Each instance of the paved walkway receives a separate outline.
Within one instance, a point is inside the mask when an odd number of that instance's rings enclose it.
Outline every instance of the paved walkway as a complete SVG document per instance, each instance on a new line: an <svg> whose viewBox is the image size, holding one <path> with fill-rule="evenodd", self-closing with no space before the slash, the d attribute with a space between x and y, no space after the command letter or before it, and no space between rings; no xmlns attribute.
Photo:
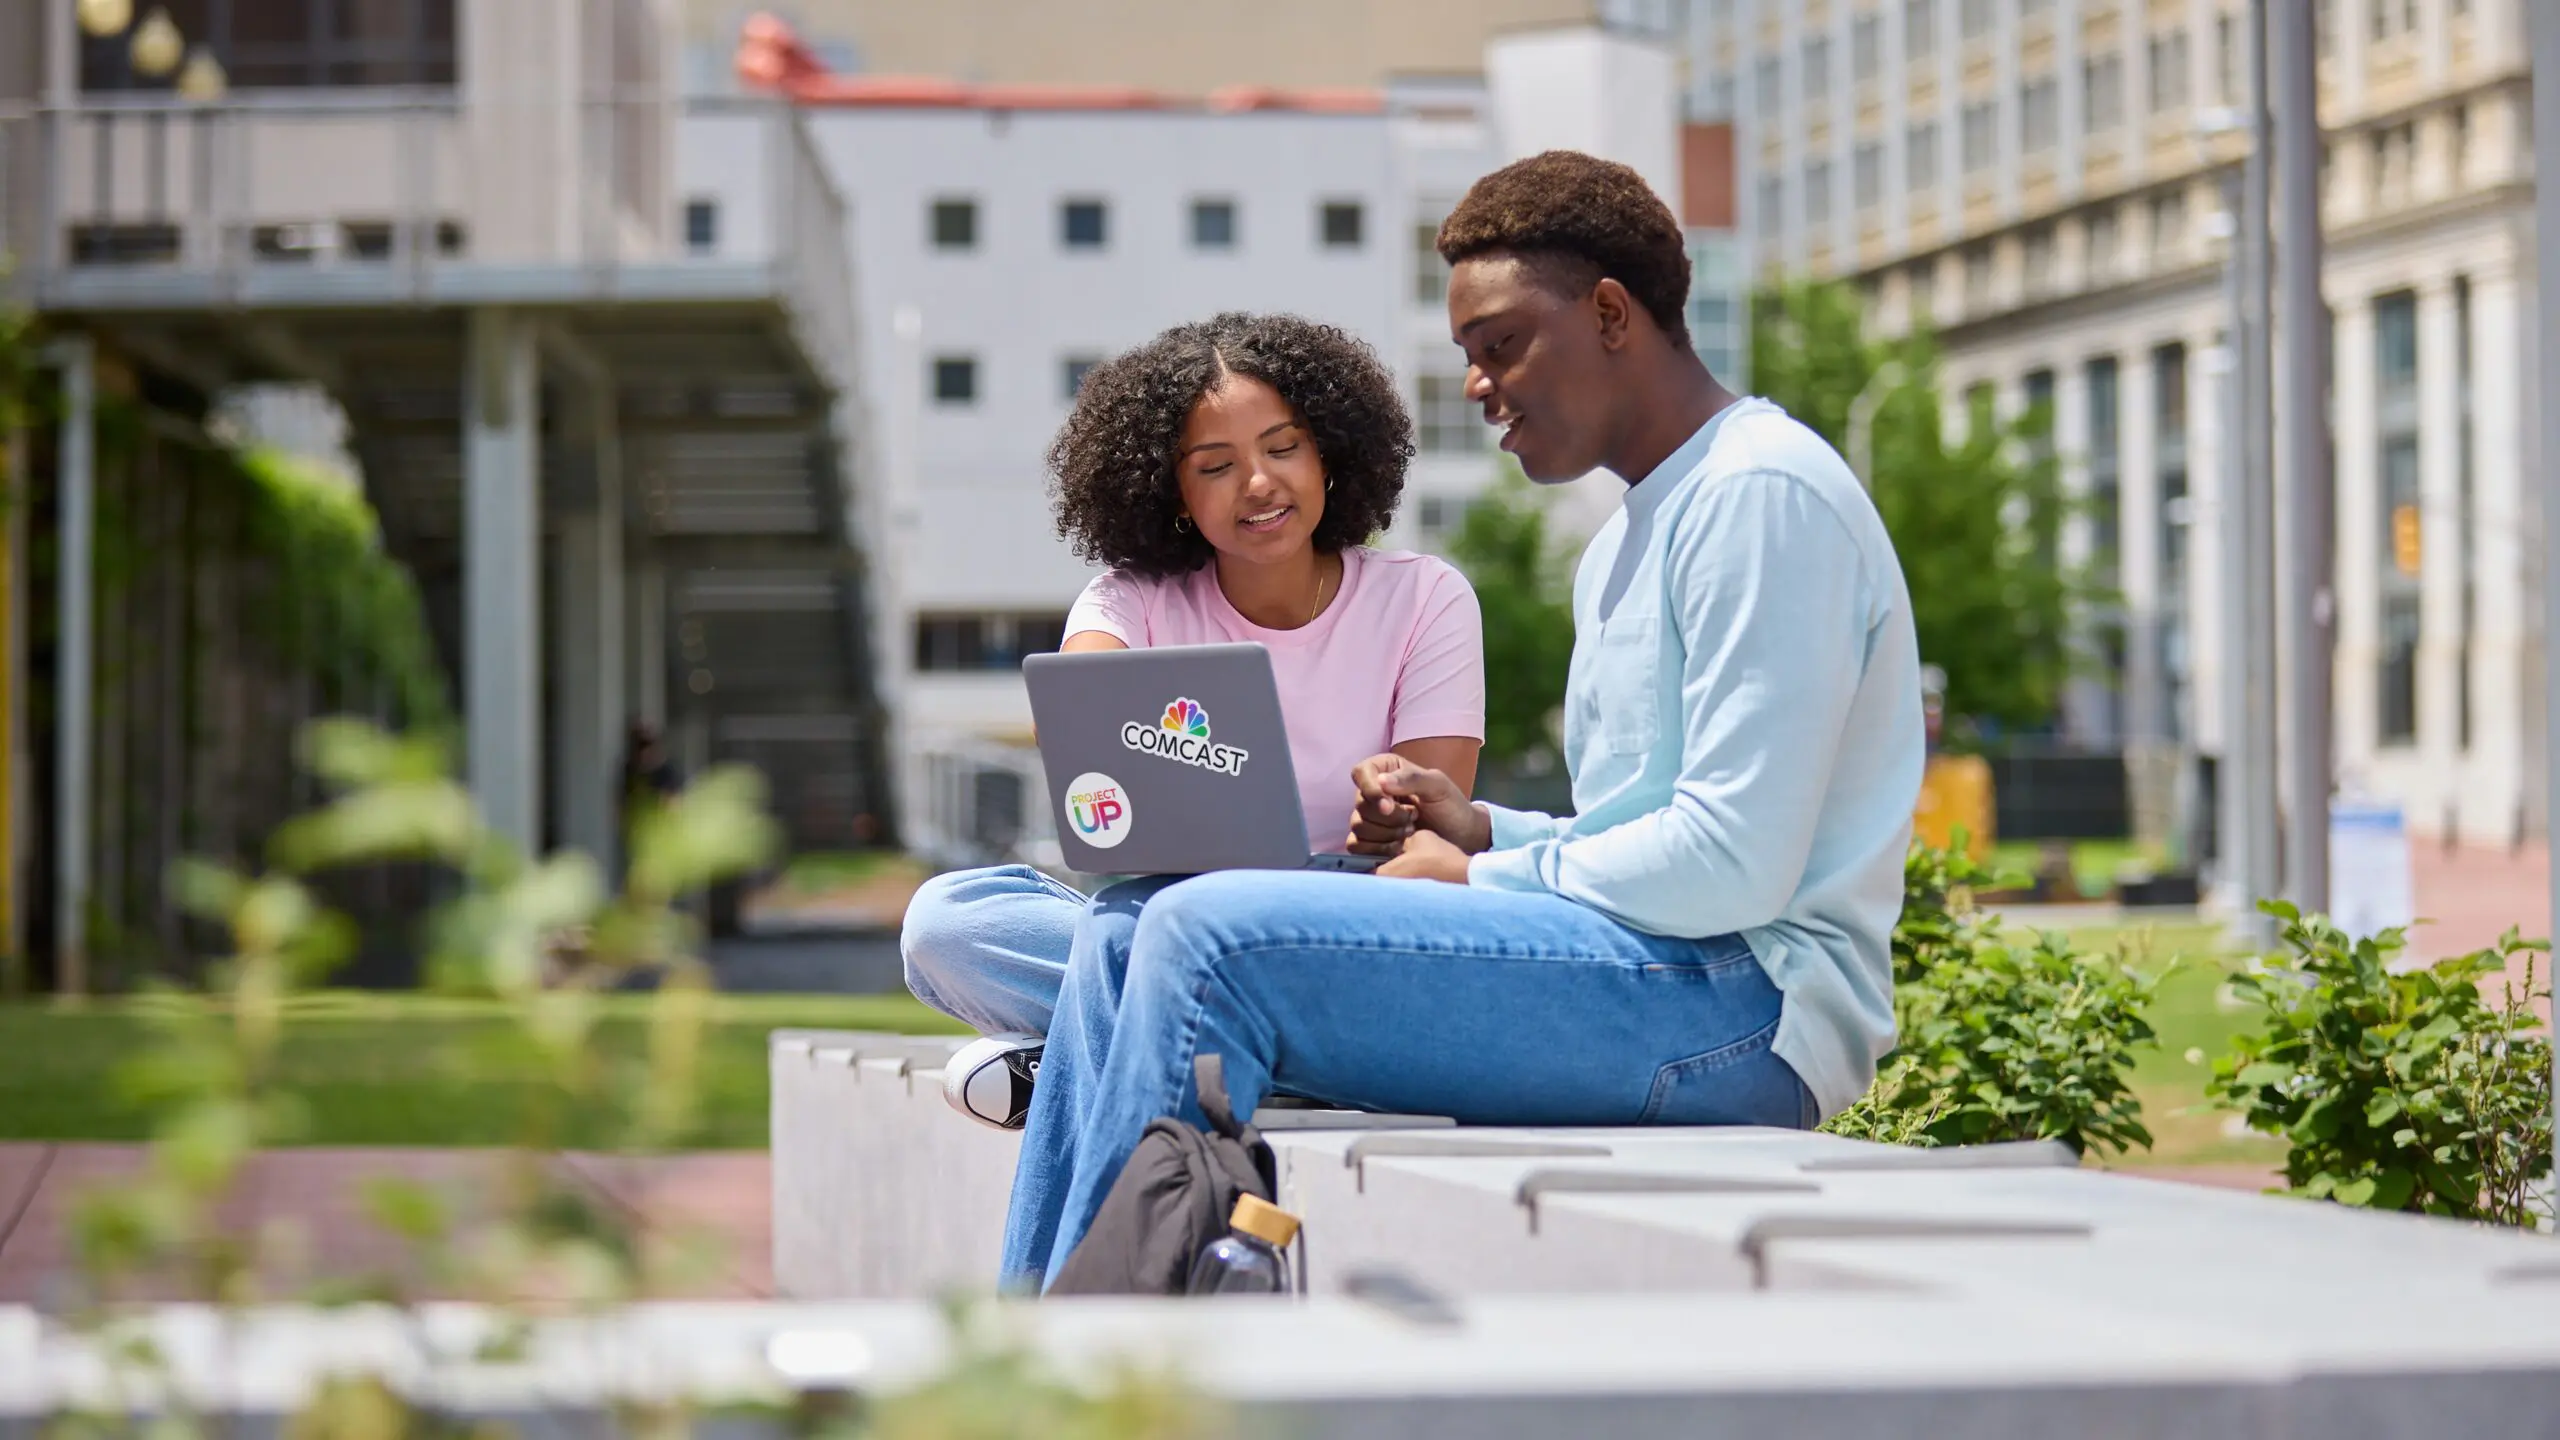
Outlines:
<svg viewBox="0 0 2560 1440"><path fill-rule="evenodd" d="M361 1198L367 1181L389 1175L433 1188L460 1213L482 1212L506 1175L504 1154L486 1150L308 1148L266 1151L253 1160L222 1218L235 1234L273 1225L283 1243L261 1286L270 1294L292 1294L315 1278L402 1274L425 1299L451 1295L451 1287L412 1272L404 1244L372 1223ZM557 1155L549 1163L599 1202L635 1220L643 1244L701 1246L709 1252L703 1264L670 1294L690 1298L762 1299L772 1295L768 1158L759 1152L720 1152L642 1159L580 1154ZM131 1145L0 1143L0 1303L44 1303L68 1300L70 1222L81 1197L136 1174L144 1160L142 1148ZM145 1293L175 1294L169 1286L153 1285Z"/></svg>

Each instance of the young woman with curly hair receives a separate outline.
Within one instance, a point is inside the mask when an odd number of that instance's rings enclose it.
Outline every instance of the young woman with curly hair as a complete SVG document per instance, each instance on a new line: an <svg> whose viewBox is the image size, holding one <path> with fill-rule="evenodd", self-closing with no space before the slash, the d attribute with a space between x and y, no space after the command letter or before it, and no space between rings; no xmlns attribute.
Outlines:
<svg viewBox="0 0 2560 1440"><path fill-rule="evenodd" d="M1072 606L1063 647L1068 652L1235 642L1259 642L1270 651L1312 848L1340 852L1351 845L1357 764L1387 750L1472 788L1483 731L1484 687L1480 614L1473 591L1445 561L1366 544L1392 520L1414 444L1395 382L1366 345L1338 328L1290 316L1231 313L1174 329L1094 369L1049 452L1059 530L1080 557L1108 566ZM1045 1035L1088 897L1028 866L1008 866L938 876L911 903L900 942L909 987L922 1001L1005 1041L1027 1080L1035 1037ZM1138 902L1171 881L1161 878L1110 887L1090 907L1133 918ZM956 1092L953 1103L979 1119L1020 1122L1015 1104L974 1109Z"/></svg>

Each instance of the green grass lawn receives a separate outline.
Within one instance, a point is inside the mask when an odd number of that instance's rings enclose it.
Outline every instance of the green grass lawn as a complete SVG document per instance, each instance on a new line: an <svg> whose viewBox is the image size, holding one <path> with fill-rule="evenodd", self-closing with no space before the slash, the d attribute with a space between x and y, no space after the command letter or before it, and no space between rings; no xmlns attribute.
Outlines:
<svg viewBox="0 0 2560 1440"><path fill-rule="evenodd" d="M2121 874L2128 868L2158 870L2168 863L2164 848L2142 845L2129 839L2068 841L2073 877L2083 896L2094 899L2111 895ZM1987 863L1996 873L2032 876L2038 870L2044 841L2011 841L1994 844Z"/></svg>
<svg viewBox="0 0 2560 1440"><path fill-rule="evenodd" d="M283 1087L301 1101L309 1119L300 1144L499 1146L522 1138L528 1105L545 1082L503 1012L493 1003L430 996L333 992L304 998L287 1030L280 1063ZM2218 1002L2229 960L2213 927L2187 926L2088 927L2071 933L2083 950L2124 949L2136 964L2163 978L2150 1016L2160 1042L2140 1050L2134 1081L2157 1146L2117 1163L2136 1165L2277 1164L2282 1148L2264 1139L2224 1135L2224 1114L2203 1106L2209 1064L2248 1018ZM0 1006L0 1140L135 1140L147 1135L148 1117L120 1095L112 1073L119 1059L155 1042L154 1033L127 1006L111 1003ZM708 1148L758 1148L767 1141L766 1032L782 1026L950 1033L961 1028L904 996L724 996L716 998L705 1043L700 1126L691 1143ZM609 996L597 1052L609 1065L636 1066L644 1038L646 995ZM610 1134L592 1122L569 1135L573 1146L604 1145Z"/></svg>
<svg viewBox="0 0 2560 1440"><path fill-rule="evenodd" d="M2149 1016L2158 1042L2137 1049L2133 1083L2155 1146L2108 1162L2124 1166L2280 1165L2283 1145L2263 1136L2225 1134L2228 1113L2207 1106L2205 1091L2212 1063L2252 1021L2252 1012L2228 1007L2222 989L2238 959L2229 953L2218 926L2189 924L2086 927L2069 932L2082 951L2121 951L2134 966L2159 979Z"/></svg>
<svg viewBox="0 0 2560 1440"><path fill-rule="evenodd" d="M287 1027L278 1064L281 1086L302 1103L308 1121L298 1143L321 1145L501 1146L523 1138L527 1111L546 1081L503 1011L493 1003L430 996L333 993L305 997ZM81 1005L0 1005L0 1140L136 1140L148 1135L148 1116L122 1097L113 1073L119 1060L155 1043L155 1032L123 1004L104 1002ZM777 1026L951 1033L961 1028L902 996L717 996L703 1047L700 1125L688 1143L705 1148L760 1148L768 1142L766 1034ZM644 1050L647 995L608 996L595 1052L608 1067L634 1067ZM587 1116L566 1137L572 1148L610 1143L609 1127Z"/></svg>

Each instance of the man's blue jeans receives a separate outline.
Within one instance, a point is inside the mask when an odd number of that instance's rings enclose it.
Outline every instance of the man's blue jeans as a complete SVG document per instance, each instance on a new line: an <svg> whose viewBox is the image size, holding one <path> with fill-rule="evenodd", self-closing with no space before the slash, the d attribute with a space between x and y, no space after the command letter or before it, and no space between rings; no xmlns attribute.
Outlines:
<svg viewBox="0 0 2560 1440"><path fill-rule="evenodd" d="M1808 1129L1818 1118L1810 1092L1772 1051L1781 995L1738 937L1686 940L1647 935L1565 899L1322 872L1237 872L1123 882L1096 895L1077 923L1024 1138L1003 1248L1007 1285L1045 1281L1079 1242L1148 1122L1172 1114L1202 1124L1191 1077L1196 1054L1220 1053L1233 1107L1248 1115L1274 1087L1342 1105L1510 1125L1760 1125Z"/></svg>

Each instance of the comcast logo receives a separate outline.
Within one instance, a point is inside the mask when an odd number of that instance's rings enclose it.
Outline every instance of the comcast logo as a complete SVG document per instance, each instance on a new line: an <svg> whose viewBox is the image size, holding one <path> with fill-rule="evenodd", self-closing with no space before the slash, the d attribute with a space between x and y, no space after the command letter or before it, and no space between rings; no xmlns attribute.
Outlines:
<svg viewBox="0 0 2560 1440"><path fill-rule="evenodd" d="M1186 696L1166 704L1154 726L1133 720L1124 725L1121 737L1126 748L1145 754L1173 760L1221 775L1236 776L1249 758L1247 750L1211 741L1211 723L1203 707Z"/></svg>

